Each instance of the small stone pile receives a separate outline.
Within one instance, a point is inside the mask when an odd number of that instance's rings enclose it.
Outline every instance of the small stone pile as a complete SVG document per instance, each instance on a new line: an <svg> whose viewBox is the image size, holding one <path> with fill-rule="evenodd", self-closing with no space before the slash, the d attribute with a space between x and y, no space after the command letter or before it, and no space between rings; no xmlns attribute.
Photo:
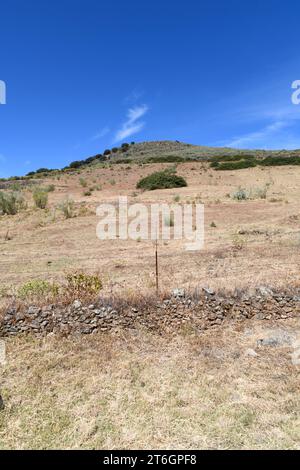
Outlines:
<svg viewBox="0 0 300 470"><path fill-rule="evenodd" d="M253 318L260 320L279 319L284 319L300 315L300 292L288 293L271 291L267 288L261 288L251 295L220 295L208 289L202 289L200 293L190 295L181 289L176 289L166 300L150 300L142 306L125 304L121 306L103 299L92 305L83 305L78 299L68 306L50 305L42 307L32 306L24 308L10 307L5 313L0 323L0 337L25 333L32 333L40 335L55 333L66 335L73 334L91 334L97 331L109 331L113 330L144 327L150 330L161 331L170 331L185 326L199 330L218 326L229 320L238 321Z"/></svg>

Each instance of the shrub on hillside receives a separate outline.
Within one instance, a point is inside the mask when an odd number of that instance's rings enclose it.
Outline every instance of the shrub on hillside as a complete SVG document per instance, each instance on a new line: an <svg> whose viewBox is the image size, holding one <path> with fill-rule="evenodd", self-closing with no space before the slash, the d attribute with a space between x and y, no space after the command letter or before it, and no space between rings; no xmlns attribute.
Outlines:
<svg viewBox="0 0 300 470"><path fill-rule="evenodd" d="M26 204L22 195L20 192L15 191L7 193L1 191L0 194L0 214L13 215L17 214L19 211L26 208Z"/></svg>
<svg viewBox="0 0 300 470"><path fill-rule="evenodd" d="M33 193L33 199L36 207L41 209L45 209L47 205L48 201L48 194L44 189L40 188L36 188Z"/></svg>
<svg viewBox="0 0 300 470"><path fill-rule="evenodd" d="M183 157L174 155L162 155L158 156L155 156L147 158L146 161L148 163L177 163L184 162L187 160Z"/></svg>
<svg viewBox="0 0 300 470"><path fill-rule="evenodd" d="M87 181L83 178L81 177L79 180L80 185L84 188L87 187Z"/></svg>
<svg viewBox="0 0 300 470"><path fill-rule="evenodd" d="M226 171L243 169L255 167L257 166L257 162L256 160L252 160L248 159L250 160L241 160L230 162L225 162L221 163L217 162L217 166L214 161L211 165L213 168L214 166L217 171L222 171L220 170Z"/></svg>
<svg viewBox="0 0 300 470"><path fill-rule="evenodd" d="M54 184L50 184L48 185L43 189L47 192L54 192L55 190L55 186Z"/></svg>
<svg viewBox="0 0 300 470"><path fill-rule="evenodd" d="M273 156L269 156L262 160L261 160L260 164L264 166L274 166L295 165L300 165L300 157L294 156L291 157L287 156L288 157L283 156L277 157Z"/></svg>
<svg viewBox="0 0 300 470"><path fill-rule="evenodd" d="M232 194L232 198L239 201L244 200L250 199L249 198L249 192L244 189L240 187L237 191Z"/></svg>
<svg viewBox="0 0 300 470"><path fill-rule="evenodd" d="M66 199L62 201L58 207L63 213L66 219L72 218L74 215L74 202L72 199L68 198L66 198Z"/></svg>
<svg viewBox="0 0 300 470"><path fill-rule="evenodd" d="M137 184L137 189L149 190L164 189L182 187L188 186L184 178L180 176L176 175L174 171L165 170L163 171L159 171L152 174L140 180Z"/></svg>

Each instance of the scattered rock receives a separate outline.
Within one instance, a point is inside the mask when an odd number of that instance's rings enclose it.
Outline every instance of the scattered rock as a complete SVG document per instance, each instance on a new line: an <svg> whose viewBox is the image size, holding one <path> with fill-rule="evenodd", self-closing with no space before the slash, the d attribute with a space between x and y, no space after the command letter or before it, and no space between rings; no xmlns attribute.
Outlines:
<svg viewBox="0 0 300 470"><path fill-rule="evenodd" d="M30 306L28 309L27 313L30 315L36 315L40 313L41 309L37 307L33 306Z"/></svg>
<svg viewBox="0 0 300 470"><path fill-rule="evenodd" d="M259 356L254 349L250 348L248 348L247 350L246 348L245 355L251 357L253 357L254 358Z"/></svg>
<svg viewBox="0 0 300 470"><path fill-rule="evenodd" d="M273 295L273 291L269 288L264 286L260 286L258 289L258 292L263 296L271 296Z"/></svg>
<svg viewBox="0 0 300 470"><path fill-rule="evenodd" d="M77 309L81 308L82 304L79 300L75 300L73 303L74 308Z"/></svg>
<svg viewBox="0 0 300 470"><path fill-rule="evenodd" d="M172 292L172 294L174 297L181 298L185 297L185 290L183 289L174 289Z"/></svg>
<svg viewBox="0 0 300 470"><path fill-rule="evenodd" d="M203 288L203 291L207 294L213 296L215 293L212 289L208 288Z"/></svg>

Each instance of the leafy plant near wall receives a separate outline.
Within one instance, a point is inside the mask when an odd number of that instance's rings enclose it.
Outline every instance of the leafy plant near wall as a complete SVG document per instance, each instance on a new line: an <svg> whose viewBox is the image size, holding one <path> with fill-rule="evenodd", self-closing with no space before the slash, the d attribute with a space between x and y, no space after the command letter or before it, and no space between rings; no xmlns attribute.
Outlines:
<svg viewBox="0 0 300 470"><path fill-rule="evenodd" d="M36 280L31 280L27 282L20 286L17 292L18 296L23 299L27 299L33 297L44 297L48 295L52 297L56 297L59 292L59 287L56 283L51 283L45 280L35 279Z"/></svg>
<svg viewBox="0 0 300 470"><path fill-rule="evenodd" d="M102 282L99 276L94 274L95 275L90 275L80 271L66 275L67 285L64 291L72 298L82 298L92 296L97 294L103 288Z"/></svg>

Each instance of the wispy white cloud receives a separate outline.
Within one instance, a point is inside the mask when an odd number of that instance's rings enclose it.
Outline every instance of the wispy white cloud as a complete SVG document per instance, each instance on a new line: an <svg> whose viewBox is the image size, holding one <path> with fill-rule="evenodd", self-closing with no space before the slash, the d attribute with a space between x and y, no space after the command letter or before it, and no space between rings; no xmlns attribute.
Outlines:
<svg viewBox="0 0 300 470"><path fill-rule="evenodd" d="M128 105L136 103L144 94L145 93L141 90L136 88L133 90L124 98L123 103Z"/></svg>
<svg viewBox="0 0 300 470"><path fill-rule="evenodd" d="M256 144L261 145L265 143L266 139L275 134L279 131L287 127L290 125L289 121L279 120L281 121L276 121L266 126L260 130L255 132L249 133L235 138L226 144L226 146L231 147L236 147L240 148L243 147L252 146Z"/></svg>
<svg viewBox="0 0 300 470"><path fill-rule="evenodd" d="M122 140L128 137L141 131L145 125L143 121L138 122L138 120L146 114L148 110L148 105L142 105L140 106L136 106L128 110L127 115L127 119L116 133L114 141L117 142Z"/></svg>
<svg viewBox="0 0 300 470"><path fill-rule="evenodd" d="M91 137L92 142L93 141L98 140L102 138L110 132L110 128L107 126L106 126L101 129L101 130Z"/></svg>

